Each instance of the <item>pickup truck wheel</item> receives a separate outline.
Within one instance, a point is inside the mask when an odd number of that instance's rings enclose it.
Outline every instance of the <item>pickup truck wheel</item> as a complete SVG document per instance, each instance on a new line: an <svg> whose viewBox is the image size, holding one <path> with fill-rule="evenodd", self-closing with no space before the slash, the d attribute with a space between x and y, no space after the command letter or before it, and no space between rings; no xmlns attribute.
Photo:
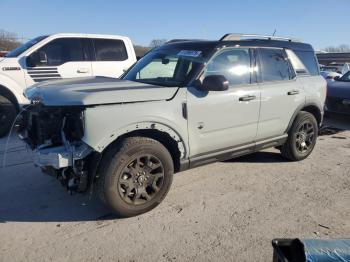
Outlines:
<svg viewBox="0 0 350 262"><path fill-rule="evenodd" d="M6 136L10 130L14 120L15 120L17 111L16 112L16 107L10 100L5 97L0 95L0 138Z"/></svg>
<svg viewBox="0 0 350 262"><path fill-rule="evenodd" d="M317 138L318 134L318 125L316 120L313 115L307 112L301 111L297 116L290 130L287 142L281 147L282 156L289 160L296 161L302 160L306 158L310 155L313 150L316 143Z"/></svg>
<svg viewBox="0 0 350 262"><path fill-rule="evenodd" d="M128 217L138 215L148 211L157 206L165 197L171 186L174 169L172 157L168 151L162 144L155 140L143 137L131 137L126 139L107 152L102 161L99 176L99 196L115 213L121 217Z"/></svg>

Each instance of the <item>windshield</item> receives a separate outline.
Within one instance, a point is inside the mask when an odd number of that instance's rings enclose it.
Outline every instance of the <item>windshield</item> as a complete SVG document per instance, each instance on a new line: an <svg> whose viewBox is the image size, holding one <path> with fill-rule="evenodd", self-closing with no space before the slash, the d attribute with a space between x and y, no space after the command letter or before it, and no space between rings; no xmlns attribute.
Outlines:
<svg viewBox="0 0 350 262"><path fill-rule="evenodd" d="M183 86L187 85L192 78L201 70L206 60L205 53L206 55L206 50L191 50L169 49L157 49L150 52L131 68L129 72L127 72L123 79L155 85L166 86L168 87Z"/></svg>
<svg viewBox="0 0 350 262"><path fill-rule="evenodd" d="M5 55L5 57L16 57L18 56L33 46L47 37L49 36L39 36L25 43L18 47L19 48L14 49Z"/></svg>
<svg viewBox="0 0 350 262"><path fill-rule="evenodd" d="M350 82L350 71L348 71L348 72L338 79L338 81Z"/></svg>

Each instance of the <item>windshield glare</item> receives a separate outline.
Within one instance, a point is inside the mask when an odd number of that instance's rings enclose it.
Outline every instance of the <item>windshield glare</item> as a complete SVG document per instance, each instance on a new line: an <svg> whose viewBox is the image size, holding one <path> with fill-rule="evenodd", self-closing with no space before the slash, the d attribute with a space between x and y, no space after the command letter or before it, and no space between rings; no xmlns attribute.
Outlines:
<svg viewBox="0 0 350 262"><path fill-rule="evenodd" d="M16 57L18 56L33 46L47 37L49 36L39 36L25 43L18 47L19 48L14 49L5 55L5 57Z"/></svg>
<svg viewBox="0 0 350 262"><path fill-rule="evenodd" d="M137 63L122 79L156 85L173 87L178 86L185 86L202 67L205 61L205 60L202 50L190 50L168 49L159 49L150 52Z"/></svg>

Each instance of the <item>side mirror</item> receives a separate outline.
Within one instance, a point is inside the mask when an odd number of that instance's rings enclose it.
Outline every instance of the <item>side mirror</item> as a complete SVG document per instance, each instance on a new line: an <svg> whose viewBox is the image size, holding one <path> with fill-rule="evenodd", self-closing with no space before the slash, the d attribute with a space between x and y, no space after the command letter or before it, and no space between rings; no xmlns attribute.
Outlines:
<svg viewBox="0 0 350 262"><path fill-rule="evenodd" d="M202 88L207 91L224 91L228 90L229 86L229 83L227 79L222 75L210 75L206 77L205 77L202 84Z"/></svg>
<svg viewBox="0 0 350 262"><path fill-rule="evenodd" d="M333 79L336 81L338 81L340 78L340 76L335 76Z"/></svg>
<svg viewBox="0 0 350 262"><path fill-rule="evenodd" d="M29 66L33 66L46 65L48 61L47 60L47 56L45 52L43 51L37 51L33 53L27 58L27 65Z"/></svg>

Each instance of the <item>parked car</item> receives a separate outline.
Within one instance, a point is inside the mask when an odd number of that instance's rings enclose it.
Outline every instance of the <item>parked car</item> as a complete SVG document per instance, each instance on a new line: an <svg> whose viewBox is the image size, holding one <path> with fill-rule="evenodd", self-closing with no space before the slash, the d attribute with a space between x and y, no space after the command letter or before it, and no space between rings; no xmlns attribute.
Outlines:
<svg viewBox="0 0 350 262"><path fill-rule="evenodd" d="M350 116L350 71L341 77L336 77L333 82L328 82L327 91L327 95L326 104L325 108L327 112L339 113L344 114L349 114Z"/></svg>
<svg viewBox="0 0 350 262"><path fill-rule="evenodd" d="M136 62L136 55L132 44L129 38L124 36L110 35L78 34L56 34L50 35L40 36L7 53L0 61L0 137L7 134L17 113L22 105L30 102L22 95L25 88L39 82L68 78L95 76L101 76L118 77L133 64Z"/></svg>
<svg viewBox="0 0 350 262"><path fill-rule="evenodd" d="M0 51L0 57L4 57L8 52L6 51Z"/></svg>
<svg viewBox="0 0 350 262"><path fill-rule="evenodd" d="M173 173L218 161L229 159L270 147L278 147L285 158L294 161L305 159L313 150L322 121L324 103L326 95L326 82L319 74L318 63L311 45L287 39L250 35L240 35L228 34L219 41L172 41L149 52L119 79L97 77L68 81L59 80L48 83L40 83L26 90L26 96L33 102L24 113L24 123L20 137L32 147L35 153L35 162L43 171L56 177L71 191L86 192L94 183L101 198L115 213L126 217L140 214L154 208L163 200L170 188Z"/></svg>
<svg viewBox="0 0 350 262"><path fill-rule="evenodd" d="M335 63L328 65L320 65L320 70L322 71L326 71L335 72L341 74L342 70L344 64L333 64Z"/></svg>
<svg viewBox="0 0 350 262"><path fill-rule="evenodd" d="M321 76L322 76L327 80L334 80L335 77L340 77L343 75L336 72L330 71L322 71L320 72Z"/></svg>

